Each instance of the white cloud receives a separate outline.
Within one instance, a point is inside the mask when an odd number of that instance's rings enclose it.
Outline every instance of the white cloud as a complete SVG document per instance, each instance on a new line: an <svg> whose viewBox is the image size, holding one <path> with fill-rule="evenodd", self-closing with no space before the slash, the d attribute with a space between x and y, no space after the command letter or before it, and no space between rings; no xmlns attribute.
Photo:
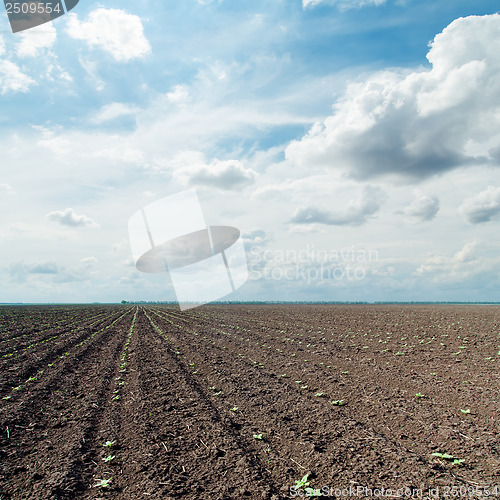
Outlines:
<svg viewBox="0 0 500 500"><path fill-rule="evenodd" d="M382 194L380 189L369 186L368 185L356 199L350 201L344 209L334 211L319 208L313 205L298 207L291 219L290 222L297 224L312 224L317 223L321 224L342 226L346 225L357 226L364 223L379 210L382 199Z"/></svg>
<svg viewBox="0 0 500 500"><path fill-rule="evenodd" d="M453 168L492 160L488 155L489 145L500 137L500 14L490 16L458 18L433 39L427 58L432 65L432 70L378 72L368 77L366 81L349 85L343 96L334 106L334 113L321 123L316 123L302 140L292 142L286 149L286 158L300 165L321 166L347 171L352 177L361 178L389 175L413 182ZM468 153L473 144L476 154Z"/></svg>
<svg viewBox="0 0 500 500"><path fill-rule="evenodd" d="M0 60L0 93L5 94L10 91L17 92L28 92L31 85L35 84L35 81L30 77L22 72L16 64L7 60Z"/></svg>
<svg viewBox="0 0 500 500"><path fill-rule="evenodd" d="M259 228L256 228L249 231L244 232L242 235L243 241L246 243L254 245L261 245L267 242L269 238L265 231Z"/></svg>
<svg viewBox="0 0 500 500"><path fill-rule="evenodd" d="M119 9L110 9L98 8L89 14L87 21L80 21L77 15L73 13L68 15L69 19L66 30L71 38L85 40L90 47L98 46L110 54L116 61L125 62L135 58L143 57L151 52L151 46L145 37L142 23L139 17Z"/></svg>
<svg viewBox="0 0 500 500"><path fill-rule="evenodd" d="M96 123L101 123L125 116L134 114L138 111L137 107L128 105L123 103L114 102L104 106L98 111L96 116L91 120Z"/></svg>
<svg viewBox="0 0 500 500"><path fill-rule="evenodd" d="M184 86L180 85L176 85L173 89L172 91L167 93L166 96L168 100L169 101L173 103L181 103L187 101L189 97L189 90Z"/></svg>
<svg viewBox="0 0 500 500"><path fill-rule="evenodd" d="M207 164L204 159L202 154L197 152L187 152L176 157L171 165L174 169L173 176L180 183L184 185L207 186L225 190L242 187L253 183L257 174L253 169L245 168L241 162L237 160L227 160L223 161L216 159Z"/></svg>
<svg viewBox="0 0 500 500"><path fill-rule="evenodd" d="M466 199L459 209L462 216L471 224L478 224L491 221L500 214L500 187L489 186L488 188L477 195L473 197Z"/></svg>
<svg viewBox="0 0 500 500"><path fill-rule="evenodd" d="M439 199L434 196L428 196L424 194L418 194L411 204L404 208L401 212L415 222L421 222L433 220L438 213L440 206Z"/></svg>
<svg viewBox="0 0 500 500"><path fill-rule="evenodd" d="M488 271L494 264L495 268L498 264L490 259L479 259L477 252L480 241L473 240L466 243L460 250L450 257L446 255L434 255L427 258L425 263L420 266L416 272L417 275L431 276L434 281L444 280L454 282L469 279L474 276Z"/></svg>
<svg viewBox="0 0 500 500"><path fill-rule="evenodd" d="M302 0L303 8L312 7L316 6L320 4L325 4L338 5L339 9L345 10L353 8L359 8L367 6L378 6L384 4L387 0Z"/></svg>
<svg viewBox="0 0 500 500"><path fill-rule="evenodd" d="M63 211L54 211L47 214L47 219L57 222L62 225L73 227L98 227L98 224L90 218L85 215L78 215L72 208L67 208Z"/></svg>
<svg viewBox="0 0 500 500"><path fill-rule="evenodd" d="M47 23L37 27L21 33L21 38L16 47L16 54L20 57L35 57L37 56L46 49L52 47L56 40L56 30L52 23Z"/></svg>
<svg viewBox="0 0 500 500"><path fill-rule="evenodd" d="M41 263L33 264L25 266L27 272L34 274L57 274L59 271L57 264L53 262L43 262Z"/></svg>
<svg viewBox="0 0 500 500"><path fill-rule="evenodd" d="M0 183L0 191L8 195L15 195L16 193L16 192L9 184L5 183Z"/></svg>

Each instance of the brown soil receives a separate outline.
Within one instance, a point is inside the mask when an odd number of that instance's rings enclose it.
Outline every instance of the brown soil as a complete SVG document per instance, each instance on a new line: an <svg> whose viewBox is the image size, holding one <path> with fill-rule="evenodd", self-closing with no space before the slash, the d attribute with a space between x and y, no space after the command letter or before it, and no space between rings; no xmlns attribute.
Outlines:
<svg viewBox="0 0 500 500"><path fill-rule="evenodd" d="M248 306L206 306L182 313L172 306L121 306L2 307L0 313L0 499L98 498L277 499L307 496L310 487L330 498L421 498L432 494L430 498L500 496L500 407L499 402L500 308L493 306ZM291 489L308 472L308 485ZM432 453L449 454L440 459Z"/></svg>

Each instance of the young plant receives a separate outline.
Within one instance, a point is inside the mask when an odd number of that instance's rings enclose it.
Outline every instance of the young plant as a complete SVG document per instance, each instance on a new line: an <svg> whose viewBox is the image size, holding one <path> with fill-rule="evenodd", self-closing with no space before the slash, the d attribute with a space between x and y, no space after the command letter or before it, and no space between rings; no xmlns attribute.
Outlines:
<svg viewBox="0 0 500 500"><path fill-rule="evenodd" d="M110 486L110 483L112 479L111 477L108 479L103 479L101 480L96 484L93 486L96 488L102 489L111 487Z"/></svg>
<svg viewBox="0 0 500 500"><path fill-rule="evenodd" d="M116 443L116 440L110 441L109 440L107 441L102 445L105 447L109 447L109 448L113 447Z"/></svg>
<svg viewBox="0 0 500 500"><path fill-rule="evenodd" d="M322 493L320 489L316 489L308 487L306 489L305 487L306 496L311 497L321 497L322 495Z"/></svg>
<svg viewBox="0 0 500 500"><path fill-rule="evenodd" d="M465 459L458 459L447 453L443 453L435 452L436 453L432 453L432 455L438 458L444 459L445 460L452 461L452 465L462 465L465 461Z"/></svg>
<svg viewBox="0 0 500 500"><path fill-rule="evenodd" d="M295 480L295 488L298 489L300 488L309 486L310 483L309 483L308 479L309 473L307 473L299 480Z"/></svg>
<svg viewBox="0 0 500 500"><path fill-rule="evenodd" d="M331 401L332 406L333 405L340 406L347 404L346 403L345 401L341 399L342 400L337 400Z"/></svg>
<svg viewBox="0 0 500 500"><path fill-rule="evenodd" d="M263 434L261 433L259 434L253 434L253 438L257 440L263 440Z"/></svg>
<svg viewBox="0 0 500 500"><path fill-rule="evenodd" d="M453 456L447 453L443 453L435 452L436 453L432 453L432 456L443 459L450 460L454 458Z"/></svg>
<svg viewBox="0 0 500 500"><path fill-rule="evenodd" d="M107 463L108 463L115 459L115 456L111 455L108 456L101 459L103 460L103 461Z"/></svg>

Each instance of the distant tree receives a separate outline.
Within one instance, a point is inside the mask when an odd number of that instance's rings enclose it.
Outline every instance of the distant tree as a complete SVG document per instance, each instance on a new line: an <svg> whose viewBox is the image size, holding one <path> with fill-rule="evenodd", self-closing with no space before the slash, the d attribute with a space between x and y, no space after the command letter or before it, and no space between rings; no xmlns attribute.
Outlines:
<svg viewBox="0 0 500 500"><path fill-rule="evenodd" d="M129 303L125 300L122 300L121 303L122 304L126 304Z"/></svg>

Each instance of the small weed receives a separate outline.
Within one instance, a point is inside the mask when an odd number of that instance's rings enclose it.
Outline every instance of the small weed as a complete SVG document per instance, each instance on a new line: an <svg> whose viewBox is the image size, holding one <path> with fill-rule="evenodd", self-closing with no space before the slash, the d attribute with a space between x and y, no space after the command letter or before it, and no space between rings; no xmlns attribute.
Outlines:
<svg viewBox="0 0 500 500"><path fill-rule="evenodd" d="M460 409L461 413L466 414L470 414L471 410L470 412L470 409L461 409L461 411Z"/></svg>
<svg viewBox="0 0 500 500"><path fill-rule="evenodd" d="M424 394L420 393L416 393L418 394L414 395L418 398L423 398L425 397Z"/></svg>
<svg viewBox="0 0 500 500"><path fill-rule="evenodd" d="M105 447L109 447L109 448L113 447L116 443L116 440L110 441L109 440L107 441L102 445Z"/></svg>
<svg viewBox="0 0 500 500"><path fill-rule="evenodd" d="M102 458L103 461L107 463L108 463L114 460L116 456L110 455L104 458Z"/></svg>
<svg viewBox="0 0 500 500"><path fill-rule="evenodd" d="M257 440L263 440L263 434L261 433L259 434L253 434L253 438Z"/></svg>
<svg viewBox="0 0 500 500"><path fill-rule="evenodd" d="M229 410L233 412L239 411L237 410L240 409L236 406L234 406L234 407Z"/></svg>

